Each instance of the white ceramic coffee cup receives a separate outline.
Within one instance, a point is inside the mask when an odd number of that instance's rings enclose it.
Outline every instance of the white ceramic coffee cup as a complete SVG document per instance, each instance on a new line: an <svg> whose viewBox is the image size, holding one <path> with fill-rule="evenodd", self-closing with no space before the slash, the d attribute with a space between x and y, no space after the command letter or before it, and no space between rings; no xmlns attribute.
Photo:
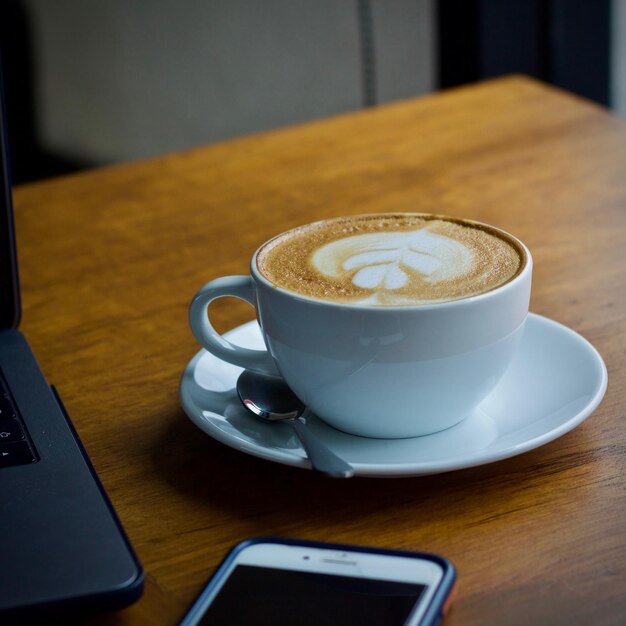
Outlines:
<svg viewBox="0 0 626 626"><path fill-rule="evenodd" d="M479 295L436 304L409 306L365 306L322 301L300 295L272 285L257 269L255 252L251 264L251 275L222 277L208 283L194 296L189 312L191 330L205 349L224 361L252 370L282 376L299 398L317 415L329 424L348 433L375 438L403 438L430 434L452 426L468 416L493 389L505 371L520 340L528 311L531 287L532 259L526 245L506 234L517 242L524 255L522 270L511 280L500 287ZM213 328L208 319L208 307L211 301L226 296L241 298L254 306L267 351L245 349L230 343Z"/></svg>

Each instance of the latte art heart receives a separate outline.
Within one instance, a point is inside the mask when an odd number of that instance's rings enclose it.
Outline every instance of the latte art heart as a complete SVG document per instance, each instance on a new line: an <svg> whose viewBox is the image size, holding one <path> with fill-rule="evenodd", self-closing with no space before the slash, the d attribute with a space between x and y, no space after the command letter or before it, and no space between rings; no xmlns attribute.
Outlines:
<svg viewBox="0 0 626 626"><path fill-rule="evenodd" d="M494 229L468 221L423 214L380 214L328 220L295 229L277 237L262 247L257 256L257 267L266 278L278 286L306 296L330 301L377 306L403 306L443 302L476 295L500 286L515 276L521 266L524 252L513 239Z"/></svg>

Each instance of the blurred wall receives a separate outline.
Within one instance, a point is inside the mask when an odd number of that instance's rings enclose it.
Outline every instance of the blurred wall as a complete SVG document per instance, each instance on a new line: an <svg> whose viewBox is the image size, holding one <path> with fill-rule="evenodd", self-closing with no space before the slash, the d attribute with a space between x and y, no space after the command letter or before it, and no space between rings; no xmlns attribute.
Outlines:
<svg viewBox="0 0 626 626"><path fill-rule="evenodd" d="M38 132L43 146L50 151L95 164L142 157L357 109L363 105L361 38L358 1L311 0L61 0L23 0L32 28ZM434 0L370 0L378 101L382 102L425 93L435 88Z"/></svg>
<svg viewBox="0 0 626 626"><path fill-rule="evenodd" d="M612 57L611 72L612 94L611 92L612 107L620 114L626 116L626 2L623 0L612 0L612 48L611 53Z"/></svg>

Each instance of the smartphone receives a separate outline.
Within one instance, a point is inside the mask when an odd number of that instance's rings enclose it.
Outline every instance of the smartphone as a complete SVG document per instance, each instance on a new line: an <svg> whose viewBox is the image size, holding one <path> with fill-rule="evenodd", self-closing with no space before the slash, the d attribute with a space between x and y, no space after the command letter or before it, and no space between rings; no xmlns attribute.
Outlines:
<svg viewBox="0 0 626 626"><path fill-rule="evenodd" d="M369 624L380 626L434 626L440 622L450 604L456 577L454 566L445 558L431 554L276 538L255 538L239 544L230 551L209 580L180 624L184 626L262 626L339 626Z"/></svg>

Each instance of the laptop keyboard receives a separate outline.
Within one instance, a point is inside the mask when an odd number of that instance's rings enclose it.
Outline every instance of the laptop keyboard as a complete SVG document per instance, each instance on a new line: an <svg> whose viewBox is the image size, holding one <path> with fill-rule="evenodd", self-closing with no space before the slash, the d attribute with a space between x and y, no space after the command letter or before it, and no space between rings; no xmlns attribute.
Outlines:
<svg viewBox="0 0 626 626"><path fill-rule="evenodd" d="M32 463L38 460L24 424L11 397L5 382L0 378L0 468Z"/></svg>

